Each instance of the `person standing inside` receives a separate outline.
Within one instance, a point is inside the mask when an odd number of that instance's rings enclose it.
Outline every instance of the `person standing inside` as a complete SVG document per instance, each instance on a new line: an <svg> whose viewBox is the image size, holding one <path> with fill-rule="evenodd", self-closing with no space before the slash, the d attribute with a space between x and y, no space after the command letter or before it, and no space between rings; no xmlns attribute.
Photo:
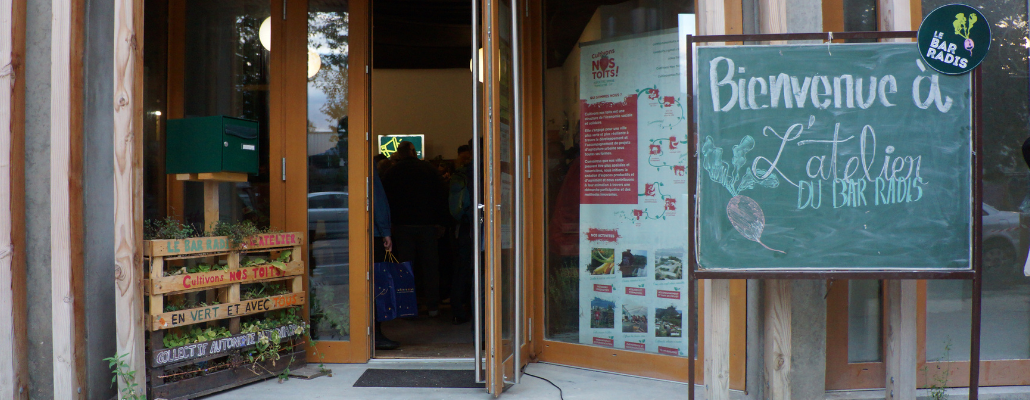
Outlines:
<svg viewBox="0 0 1030 400"><path fill-rule="evenodd" d="M430 316L435 318L439 313L440 295L438 241L450 219L447 207L447 191L437 172L428 162L418 159L413 143L408 141L403 141L398 145L397 152L390 157L395 162L384 174L382 179L391 212L393 227L392 232L398 260L412 262L416 277L416 292L424 296L426 307Z"/></svg>
<svg viewBox="0 0 1030 400"><path fill-rule="evenodd" d="M374 242L373 262L381 262L385 260L387 252L391 252L393 248L391 230L391 214L387 196L380 178L378 170L373 167L373 184ZM375 348L378 350L392 350L398 348L400 344L388 338L382 333L380 321L375 321Z"/></svg>
<svg viewBox="0 0 1030 400"><path fill-rule="evenodd" d="M473 171L471 147L467 145L463 145L458 148L458 156L455 161L457 170L450 176L449 183L448 207L456 230L458 249L457 260L452 278L451 289L452 323L456 325L462 324L472 319L471 302L473 272L472 209Z"/></svg>

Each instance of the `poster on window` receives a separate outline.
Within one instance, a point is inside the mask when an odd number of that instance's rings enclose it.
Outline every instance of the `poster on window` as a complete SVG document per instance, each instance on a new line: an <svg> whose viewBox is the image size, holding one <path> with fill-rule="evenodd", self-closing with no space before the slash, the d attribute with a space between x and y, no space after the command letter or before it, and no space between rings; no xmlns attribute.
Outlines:
<svg viewBox="0 0 1030 400"><path fill-rule="evenodd" d="M580 254L580 343L683 357L687 354L685 315L687 306L685 266L688 232L687 205L689 163L685 95L680 84L679 36L675 30L582 44L581 48L580 81Z"/></svg>

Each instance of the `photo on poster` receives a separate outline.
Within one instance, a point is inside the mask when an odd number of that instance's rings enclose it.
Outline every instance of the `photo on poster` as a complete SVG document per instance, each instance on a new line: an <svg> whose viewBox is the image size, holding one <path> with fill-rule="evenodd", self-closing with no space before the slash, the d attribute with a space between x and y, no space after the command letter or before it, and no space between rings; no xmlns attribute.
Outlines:
<svg viewBox="0 0 1030 400"><path fill-rule="evenodd" d="M610 275L614 274L616 270L615 265L615 250L612 248L593 248L591 251L591 256L589 262L586 266L587 272L592 275Z"/></svg>
<svg viewBox="0 0 1030 400"><path fill-rule="evenodd" d="M677 248L675 249L660 249L656 251L655 259L655 281L670 280L683 280L683 267L684 253L682 249Z"/></svg>
<svg viewBox="0 0 1030 400"><path fill-rule="evenodd" d="M599 297L595 297L590 303L591 309L590 324L590 328L603 329L611 329L615 327L615 303L612 301L603 299Z"/></svg>
<svg viewBox="0 0 1030 400"><path fill-rule="evenodd" d="M683 337L683 313L681 309L677 309L675 305L670 304L668 307L661 308L661 307L655 309L655 336L660 338L664 337L679 338Z"/></svg>
<svg viewBox="0 0 1030 400"><path fill-rule="evenodd" d="M621 261L619 265L619 269L623 278L629 278L646 277L647 264L648 259L646 250L626 250L621 253Z"/></svg>
<svg viewBox="0 0 1030 400"><path fill-rule="evenodd" d="M647 307L644 305L629 301L622 305L622 333L648 333L648 322Z"/></svg>

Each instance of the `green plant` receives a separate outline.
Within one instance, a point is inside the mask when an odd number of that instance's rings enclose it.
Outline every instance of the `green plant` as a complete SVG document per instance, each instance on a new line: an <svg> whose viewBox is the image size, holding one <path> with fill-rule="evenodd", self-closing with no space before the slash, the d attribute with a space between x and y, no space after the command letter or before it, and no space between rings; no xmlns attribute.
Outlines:
<svg viewBox="0 0 1030 400"><path fill-rule="evenodd" d="M268 261L260 257L248 257L246 261L242 262L244 267L250 267L267 264L275 267L280 270L285 270L286 264L291 260L292 251L287 250L280 253L280 254L275 260Z"/></svg>
<svg viewBox="0 0 1030 400"><path fill-rule="evenodd" d="M148 219L144 223L144 240L167 239L184 239L198 236L198 232L190 225L182 223L170 217L163 218L165 219L153 220Z"/></svg>
<svg viewBox="0 0 1030 400"><path fill-rule="evenodd" d="M273 232L270 230L257 227L253 222L247 220L240 222L232 222L218 221L207 235L212 236L223 236L227 237L231 248L238 248L250 238L259 234Z"/></svg>
<svg viewBox="0 0 1030 400"><path fill-rule="evenodd" d="M146 400L146 396L135 381L136 370L129 370L129 366L126 360L128 353L124 353L103 359L109 362L109 367L115 375L112 379L112 385L116 385L121 379L123 386L117 400Z"/></svg>
<svg viewBox="0 0 1030 400"><path fill-rule="evenodd" d="M311 291L311 313L313 324L317 324L315 328L326 326L330 329L336 330L341 336L345 336L349 335L349 307L339 307L334 305L335 294L331 289L325 285L314 285Z"/></svg>
<svg viewBox="0 0 1030 400"><path fill-rule="evenodd" d="M932 378L927 376L929 370L928 366L924 365L921 370L923 372L926 382L932 382L928 387L930 400L946 400L950 397L946 392L947 385L950 377L950 369L946 365L942 368L940 361L948 359L952 345L950 337L945 341L944 353L939 359L929 360L936 363L935 372Z"/></svg>

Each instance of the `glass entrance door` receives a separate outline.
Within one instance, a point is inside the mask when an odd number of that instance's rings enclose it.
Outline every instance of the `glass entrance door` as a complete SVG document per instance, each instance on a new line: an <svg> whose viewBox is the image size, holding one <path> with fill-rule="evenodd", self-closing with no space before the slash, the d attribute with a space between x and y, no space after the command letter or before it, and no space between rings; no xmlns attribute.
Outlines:
<svg viewBox="0 0 1030 400"><path fill-rule="evenodd" d="M371 257L369 248L371 211L370 200L371 158L366 134L368 121L368 2L339 0L290 0L271 19L280 19L284 32L272 39L282 41L283 64L281 118L283 157L274 161L274 179L281 180L285 188L282 205L286 212L287 230L306 232L307 240L305 259L307 263L308 314L315 346L309 350L309 362L364 363L370 358L370 285Z"/></svg>
<svg viewBox="0 0 1030 400"><path fill-rule="evenodd" d="M522 248L521 223L522 217L521 196L523 181L521 140L522 136L519 61L519 3L515 0L485 0L483 4L483 35L485 86L480 112L484 121L484 191L485 262L486 346L486 380L488 391L498 397L506 387L518 383L522 361L520 357L522 340L521 309L522 300L521 289Z"/></svg>

